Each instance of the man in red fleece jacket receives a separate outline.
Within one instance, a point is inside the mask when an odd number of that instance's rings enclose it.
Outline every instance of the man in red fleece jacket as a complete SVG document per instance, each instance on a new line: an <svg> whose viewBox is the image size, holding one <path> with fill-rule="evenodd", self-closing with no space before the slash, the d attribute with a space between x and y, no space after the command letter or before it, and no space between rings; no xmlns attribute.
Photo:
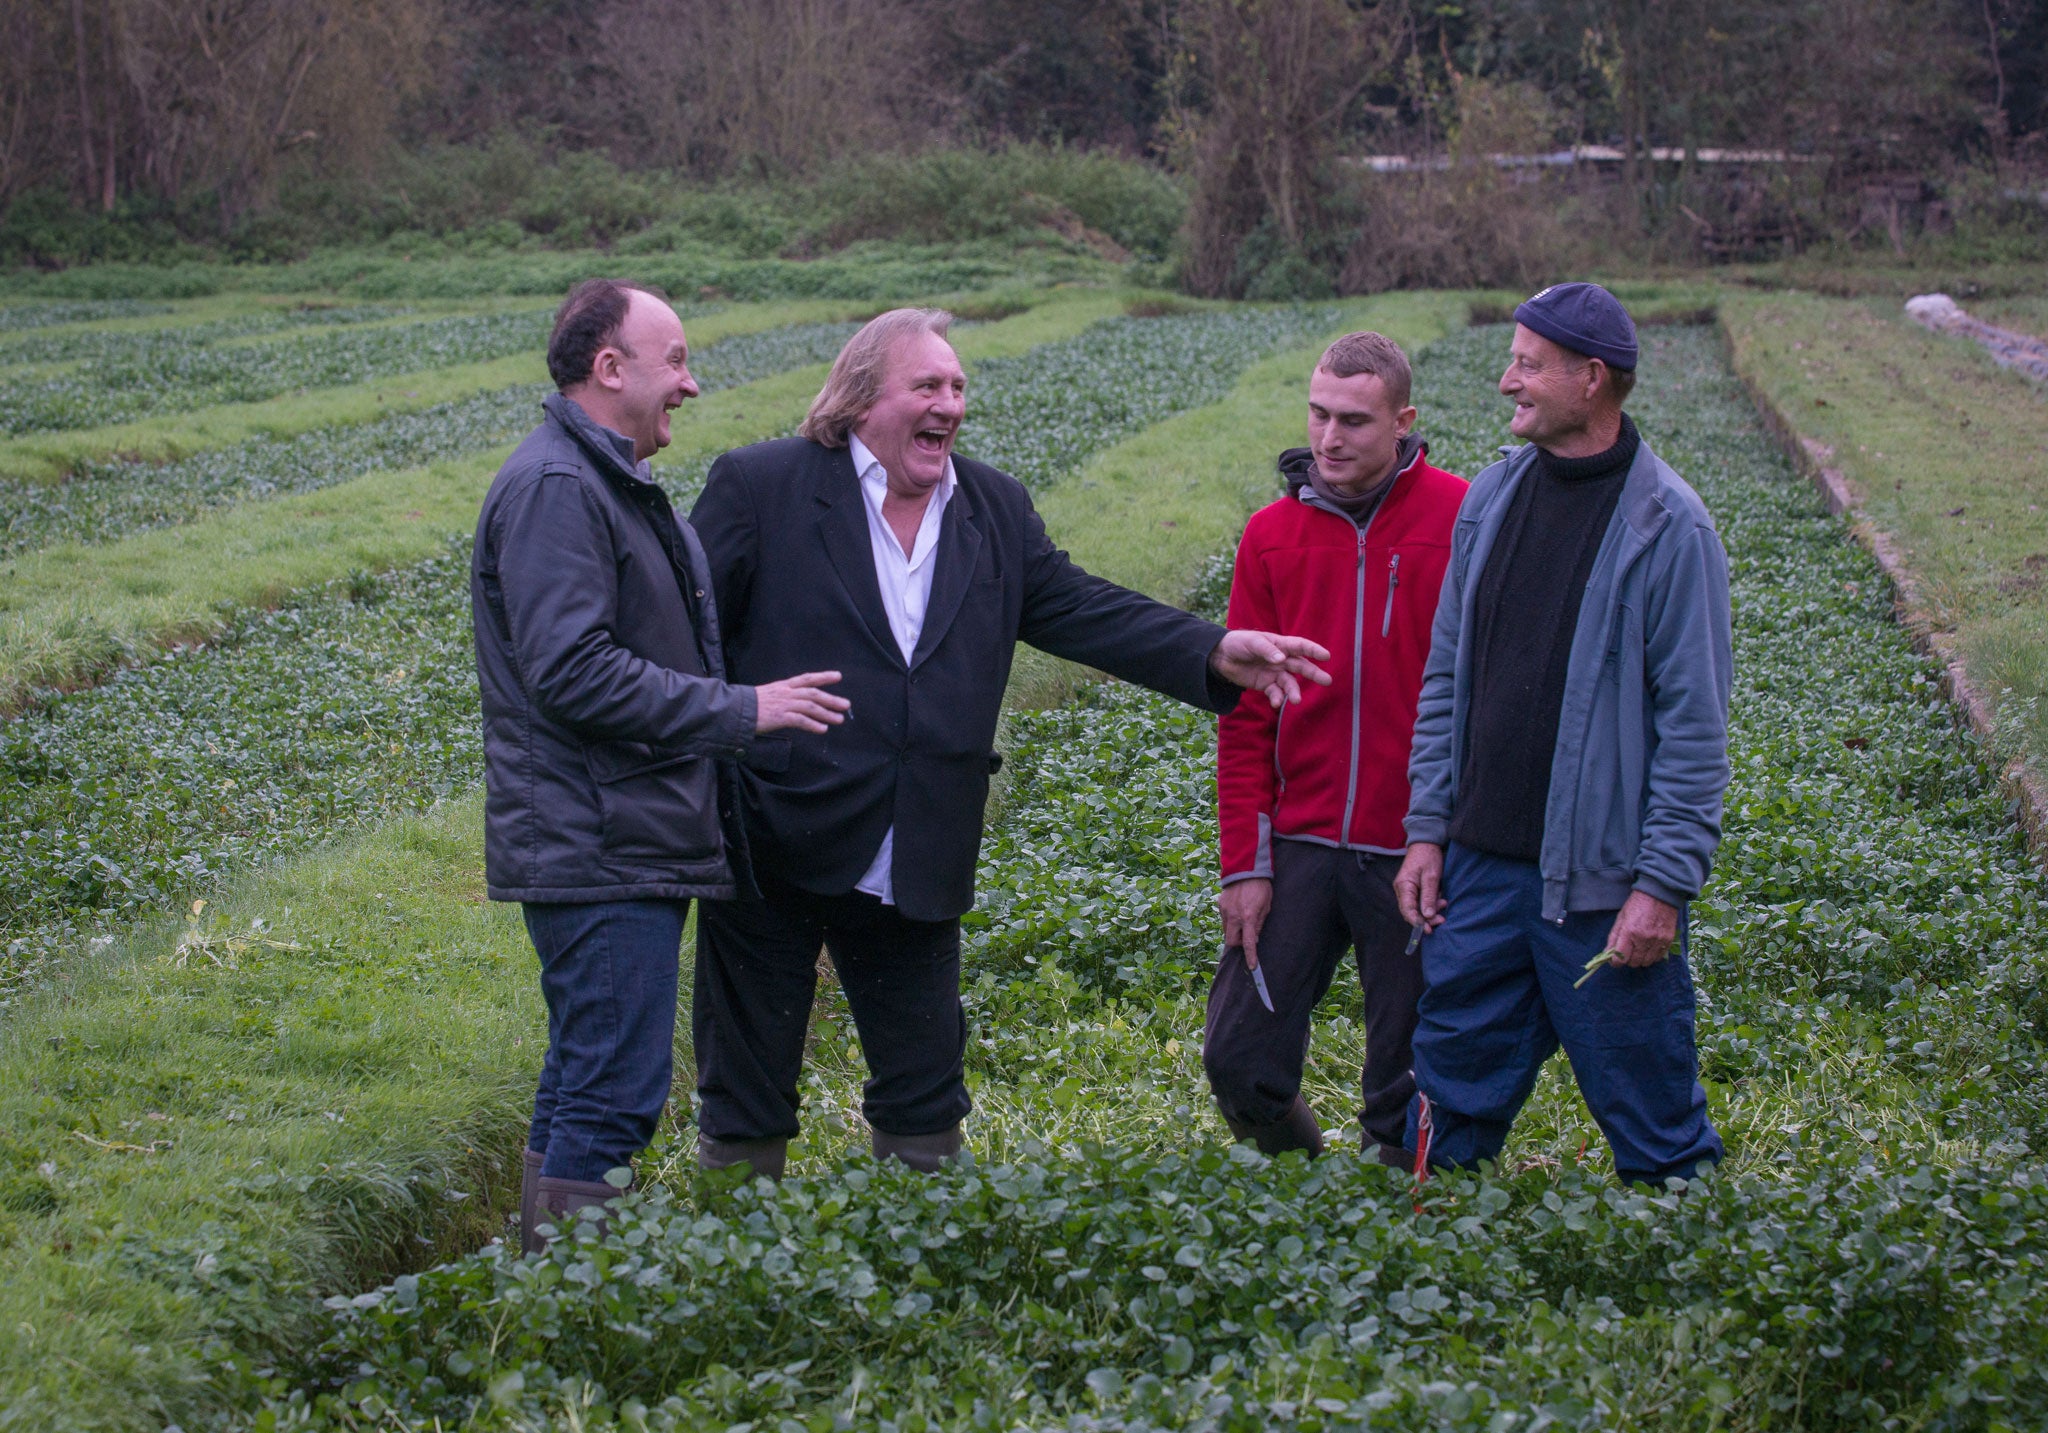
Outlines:
<svg viewBox="0 0 2048 1433"><path fill-rule="evenodd" d="M1429 465L1414 425L1409 362L1398 346L1381 334L1361 331L1331 344L1310 379L1308 447L1286 450L1278 461L1288 494L1252 516L1239 543L1228 624L1313 638L1329 650L1332 685L1305 690L1302 702L1277 712L1264 700L1243 700L1220 720L1218 762L1224 952L1209 995L1203 1056L1213 1093L1233 1134L1270 1154L1324 1146L1318 1121L1299 1093L1312 1010L1327 991L1346 948L1355 950L1364 1000L1367 1048L1362 1079L1363 1149L1401 1148L1413 1079L1409 1064L1422 973L1391 885L1406 850L1407 763L1432 624L1466 481Z"/></svg>

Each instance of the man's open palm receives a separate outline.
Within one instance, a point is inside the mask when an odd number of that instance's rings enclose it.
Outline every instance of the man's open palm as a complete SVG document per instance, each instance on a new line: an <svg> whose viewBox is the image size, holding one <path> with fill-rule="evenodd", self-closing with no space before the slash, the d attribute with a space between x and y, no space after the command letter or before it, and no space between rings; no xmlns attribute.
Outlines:
<svg viewBox="0 0 2048 1433"><path fill-rule="evenodd" d="M1332 680L1316 663L1329 660L1329 650L1306 638L1256 631L1228 631L1211 654L1210 666L1221 676L1239 686L1263 691L1275 709L1301 699L1300 679L1328 686Z"/></svg>

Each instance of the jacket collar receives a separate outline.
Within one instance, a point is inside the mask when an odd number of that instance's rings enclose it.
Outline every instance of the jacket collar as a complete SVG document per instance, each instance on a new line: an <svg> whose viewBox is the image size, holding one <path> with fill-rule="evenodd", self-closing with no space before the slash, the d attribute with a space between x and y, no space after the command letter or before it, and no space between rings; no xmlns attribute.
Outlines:
<svg viewBox="0 0 2048 1433"><path fill-rule="evenodd" d="M568 433L589 456L601 473L626 482L652 484L651 469L648 463L634 459L631 440L599 424L574 400L559 392L546 396L542 405L545 413Z"/></svg>
<svg viewBox="0 0 2048 1433"><path fill-rule="evenodd" d="M1349 524L1355 521L1350 515L1326 500L1318 491L1308 475L1308 470L1313 464L1312 450L1296 447L1282 453L1279 460L1279 470L1292 495L1303 504L1340 517ZM1411 433L1402 439L1397 450L1397 471L1371 511L1376 514L1392 500L1401 484L1425 462L1428 450L1426 442L1417 434Z"/></svg>

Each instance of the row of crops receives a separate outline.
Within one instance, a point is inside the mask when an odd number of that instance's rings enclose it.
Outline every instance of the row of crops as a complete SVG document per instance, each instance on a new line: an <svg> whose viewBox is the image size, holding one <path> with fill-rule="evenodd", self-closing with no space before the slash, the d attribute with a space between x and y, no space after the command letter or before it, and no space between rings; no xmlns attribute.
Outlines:
<svg viewBox="0 0 2048 1433"><path fill-rule="evenodd" d="M329 838L340 828L424 808L481 778L463 536L442 553L396 573L357 573L269 612L243 614L205 647L180 649L79 693L47 695L29 714L0 725L0 780L11 795L0 815L0 986L16 981L96 919L155 911L205 890L232 871ZM1104 321L1073 337L979 366L965 446L976 453L1053 454L1019 467L1035 482L1154 422L1217 397L1251 361L1331 329L1330 309L1281 308ZM521 387L292 439L257 439L169 465L107 464L65 484L21 482L0 489L0 510L21 517L9 538L32 550L59 535L102 538L228 505L501 446L531 425L541 389ZM803 324L728 338L705 348L696 371L708 392L829 360L854 325ZM715 454L682 452L656 470L685 508Z"/></svg>
<svg viewBox="0 0 2048 1433"><path fill-rule="evenodd" d="M136 531L188 521L207 510L282 494L313 491L377 470L404 469L505 445L532 427L546 384L518 384L409 412L389 414L366 422L331 426L286 438L260 436L167 464L114 460L87 462L64 483L0 478L0 557L65 541L104 542ZM809 364L829 362L857 325L819 323L791 325L723 339L693 359L693 371L705 393L718 391Z"/></svg>
<svg viewBox="0 0 2048 1433"><path fill-rule="evenodd" d="M1724 1174L1683 1196L1614 1188L1599 1141L1560 1066L1547 1072L1497 1179L1407 1184L1347 1156L1273 1163L1226 1145L1198 1068L1202 994L1214 952L1211 722L1121 687L1015 721L1010 797L984 851L980 906L967 923L976 1167L927 1181L853 1160L860 1061L843 1001L822 1000L795 1178L778 1189L695 1182L686 1101L645 1165L655 1188L604 1244L561 1244L540 1261L487 1252L333 1304L323 1335L276 1340L301 1316L268 1304L283 1256L241 1251L278 1179L388 1179L374 1170L238 1173L203 1241L116 1229L106 1268L156 1267L224 1361L178 1374L265 1401L259 1427L1002 1427L2021 1427L2043 1392L2044 1072L2039 1034L2045 893L1996 790L1890 618L1883 584L1767 442L1708 333L1655 330L1636 407L1649 439L1704 491L1734 562L1739 680L1729 841L1693 928L1708 1095L1732 1153ZM43 694L0 732L0 994L60 967L81 936L179 906L235 873L473 789L478 774L463 535L419 564L351 575L83 692ZM976 367L965 447L1046 490L1094 453L1226 392L1255 357L1312 342L1343 316L1306 306L1117 320ZM105 460L61 484L0 481L0 539L9 554L120 538L278 497L500 448L530 424L538 389L521 385L295 438L256 438L164 466ZM1475 472L1505 435L1495 381L1505 331L1472 329L1418 356L1417 393L1435 461ZM185 324L194 353L374 343L450 321L368 309L227 328ZM849 326L802 323L709 344L695 365L709 390L769 379L829 358ZM0 1245L17 1210L88 1198L104 1171L0 1135ZM1340 980L1317 1029L1308 1093L1332 1125L1351 1113L1363 1033ZM713 453L692 451L687 414L658 474L685 506ZM157 1115L106 1128L81 1104L78 1139L139 1151ZM148 306L77 306L49 323L162 318ZM483 325L428 363L490 358L500 332ZM124 363L114 342L42 362Z"/></svg>
<svg viewBox="0 0 2048 1433"><path fill-rule="evenodd" d="M1012 796L988 844L969 946L975 1165L933 1180L857 1161L771 1186L692 1180L685 1113L654 1160L656 1183L599 1243L586 1233L528 1261L495 1249L357 1297L334 1298L332 1336L313 1364L278 1376L265 1426L917 1428L2015 1428L2031 1425L2048 1383L2048 1170L2036 1161L2044 1111L2038 1019L2048 908L2009 811L1888 614L1883 586L1767 440L1707 333L1661 331L1651 338L1637 409L1648 438L1703 490L1733 558L1738 662L1729 840L1692 928L1709 1099L1732 1152L1724 1171L1684 1193L1619 1189L1561 1067L1549 1069L1497 1176L1408 1183L1339 1153L1310 1164L1227 1148L1205 1105L1195 1056L1214 941L1210 721L1125 688L1017 722ZM1440 342L1418 364L1418 394L1439 462L1474 471L1500 423L1489 390L1505 340L1496 328ZM1332 1121L1349 1111L1360 1034L1340 980L1313 1048L1310 1093ZM858 1066L840 1005L821 1020L809 1106L814 1126L843 1120Z"/></svg>

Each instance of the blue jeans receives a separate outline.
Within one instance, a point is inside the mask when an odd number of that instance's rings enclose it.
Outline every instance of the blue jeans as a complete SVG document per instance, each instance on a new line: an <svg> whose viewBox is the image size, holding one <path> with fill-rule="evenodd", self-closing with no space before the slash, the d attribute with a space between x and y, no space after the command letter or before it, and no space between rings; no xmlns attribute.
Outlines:
<svg viewBox="0 0 2048 1433"><path fill-rule="evenodd" d="M1427 1110L1430 1164L1466 1168L1497 1156L1544 1063L1562 1044L1590 1111L1608 1139L1621 1180L1659 1183L1668 1175L1688 1176L1723 1156L1723 1144L1707 1119L1705 1094L1697 1078L1693 988L1683 944L1659 964L1641 968L1605 965L1577 989L1585 961L1603 948L1615 911L1571 913L1560 925L1541 919L1543 881L1535 863L1498 858L1452 843L1444 870L1445 923L1422 943L1423 987L1413 1045L1417 1095L1410 1107L1406 1146L1414 1151Z"/></svg>
<svg viewBox="0 0 2048 1433"><path fill-rule="evenodd" d="M548 1011L549 1040L536 1097L528 1148L544 1155L542 1173L548 1177L596 1183L612 1168L626 1165L650 1143L671 1088L680 945L689 901L643 900L585 904L525 903L523 913L541 964L542 987Z"/></svg>

